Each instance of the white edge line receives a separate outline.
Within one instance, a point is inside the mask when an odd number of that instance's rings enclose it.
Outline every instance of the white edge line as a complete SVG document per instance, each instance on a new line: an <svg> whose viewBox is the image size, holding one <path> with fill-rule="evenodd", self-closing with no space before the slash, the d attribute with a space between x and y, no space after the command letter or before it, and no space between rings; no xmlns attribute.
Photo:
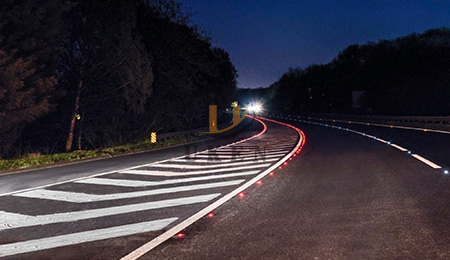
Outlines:
<svg viewBox="0 0 450 260"><path fill-rule="evenodd" d="M377 126L391 128L396 128L410 130L422 131L439 133L446 134L450 134L450 131L441 130L435 129L422 128L414 127L403 126L395 125L390 125L374 123L362 122L355 121L351 121L351 124L367 125L368 124L372 126ZM334 120L333 122L349 123L349 121L347 120ZM332 121L332 119L324 119L324 121ZM318 118L312 118L308 120L314 119L312 120L318 120Z"/></svg>
<svg viewBox="0 0 450 260"><path fill-rule="evenodd" d="M391 144L391 146L392 146L403 152L407 151L408 150L400 146L395 144Z"/></svg>
<svg viewBox="0 0 450 260"><path fill-rule="evenodd" d="M379 138L376 139L376 140L383 143L387 144L388 142L386 140Z"/></svg>
<svg viewBox="0 0 450 260"><path fill-rule="evenodd" d="M441 169L442 167L434 163L429 160L424 158L421 156L417 154L412 154L413 157L426 164L434 169ZM367 134L354 131L354 132L362 135L369 138L378 140L379 141L384 143L388 143L388 142L382 139ZM426 130L430 132L450 133L450 132L445 132L437 130L434 131L429 129L424 129L405 127L396 127L399 128L409 129L416 130ZM403 152L407 151L408 150L404 148L395 144L391 144L391 146L392 146ZM385 126L387 125L372 124L370 125L381 126ZM358 124L358 122L354 122L352 123Z"/></svg>
<svg viewBox="0 0 450 260"><path fill-rule="evenodd" d="M412 156L422 162L435 169L441 169L442 167L424 158L417 154L412 154Z"/></svg>
<svg viewBox="0 0 450 260"><path fill-rule="evenodd" d="M182 158L188 156L192 156L199 153L198 151L197 153L193 153L188 155L184 155L155 162L131 167L127 168L114 170L87 176L76 178L64 181L48 184L30 188L0 194L0 197L33 190L45 188L62 184L67 183L73 182L86 179L105 175L122 171L130 170L144 166L148 166ZM262 131L252 136L233 143L228 144L220 147L226 147L241 143L255 138L263 134L268 130L265 126ZM201 152L204 152L211 150L212 149L208 149ZM258 121L261 123L261 121L255 118L252 118Z"/></svg>
<svg viewBox="0 0 450 260"><path fill-rule="evenodd" d="M292 126L288 124L284 123L288 126L294 129L299 135L299 140L296 146L284 157L278 162L273 165L249 181L245 183L231 192L225 195L213 203L209 205L195 214L175 226L164 233L131 252L127 255L121 258L121 260L133 260L137 259L147 253L151 250L165 241L176 235L176 234L192 224L210 212L223 204L238 194L258 181L281 165L293 155L298 149L302 143L302 134ZM260 119L254 118L258 121L265 125ZM268 119L266 120L276 122L275 120Z"/></svg>

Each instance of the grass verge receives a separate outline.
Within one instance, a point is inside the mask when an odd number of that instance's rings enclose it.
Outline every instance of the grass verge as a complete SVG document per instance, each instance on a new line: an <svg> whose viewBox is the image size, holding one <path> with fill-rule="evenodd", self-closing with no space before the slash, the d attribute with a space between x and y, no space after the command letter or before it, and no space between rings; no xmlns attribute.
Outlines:
<svg viewBox="0 0 450 260"><path fill-rule="evenodd" d="M160 148L183 144L208 138L207 136L187 135L185 136L173 137L158 141L157 143L152 143L148 140L142 142L117 146L113 147L94 150L84 150L67 153L60 153L48 155L39 155L14 159L0 160L0 172L4 172L18 169L22 169L69 162L81 160L90 159L120 155L129 153L154 150Z"/></svg>

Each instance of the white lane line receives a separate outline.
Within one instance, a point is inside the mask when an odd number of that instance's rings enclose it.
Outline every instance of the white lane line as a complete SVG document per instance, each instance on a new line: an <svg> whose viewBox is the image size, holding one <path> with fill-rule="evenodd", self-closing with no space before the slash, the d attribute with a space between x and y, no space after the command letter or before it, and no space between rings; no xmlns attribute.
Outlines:
<svg viewBox="0 0 450 260"><path fill-rule="evenodd" d="M412 156L422 162L435 169L441 169L442 167L434 163L429 160L424 158L421 156L417 154L412 154ZM360 134L369 138L372 138L384 143L388 143L388 142L382 139L378 138L374 136L369 135L365 133L362 133L355 131L352 132ZM392 146L403 152L408 151L408 150L400 146L395 144L391 144L391 146ZM419 129L417 129L405 127L396 127L399 128L410 129L417 130L421 130ZM380 126L384 126L382 125L373 124L371 125ZM421 129L423 130L429 130L427 129ZM433 131L436 132L440 132L438 131Z"/></svg>
<svg viewBox="0 0 450 260"><path fill-rule="evenodd" d="M377 138L376 140L386 144L389 143L387 141L380 138Z"/></svg>
<svg viewBox="0 0 450 260"><path fill-rule="evenodd" d="M259 162L250 161L247 161L243 162L232 162L224 164L218 164L220 163L204 165L174 164L167 163L155 165L150 166L153 168L166 168L187 169L205 169L212 168L227 167L231 167L239 165L246 165L258 163ZM279 159L267 159L269 160L264 160L264 162L269 162L276 161Z"/></svg>
<svg viewBox="0 0 450 260"><path fill-rule="evenodd" d="M256 174L260 172L258 169L254 171L249 171L236 173L215 175L207 176L186 178L176 179L172 179L160 181L143 181L139 180L119 179L97 178L93 178L75 182L77 183L91 184L100 185L120 186L125 187L136 187L157 186L162 185L183 183L199 181L227 178L238 177L252 175Z"/></svg>
<svg viewBox="0 0 450 260"><path fill-rule="evenodd" d="M161 230L178 219L176 216L172 218L169 218L144 222L100 229L50 237L42 238L20 242L0 245L0 256L2 257L38 251L48 249L78 244L87 242L91 242L106 239L119 237L148 232Z"/></svg>
<svg viewBox="0 0 450 260"><path fill-rule="evenodd" d="M290 125L275 121L276 120L265 119L265 120L288 126L296 130L300 137L297 143L290 153L285 156L279 161L249 181L245 183L231 192L223 196L219 199L214 202L198 212L187 219L179 223L159 236L150 241L133 251L127 255L121 258L121 260L133 260L137 259L145 254L168 239L169 239L210 212L229 200L238 194L252 185L275 169L286 161L301 147L303 140L303 132Z"/></svg>
<svg viewBox="0 0 450 260"><path fill-rule="evenodd" d="M355 124L364 125L377 126L391 128L395 128L411 130L423 131L430 132L441 133L446 134L450 134L450 131L441 130L431 129L422 128L414 127L401 126L395 125L390 125L373 123L365 122L357 122L353 121L350 123ZM333 122L338 122L349 123L349 121L347 120L333 120ZM327 119L326 121L332 121L331 119ZM306 122L312 123L311 121L303 121ZM312 118L317 120L319 120L316 118Z"/></svg>
<svg viewBox="0 0 450 260"><path fill-rule="evenodd" d="M271 165L270 163L264 163L266 164L261 164L255 165L245 166L230 168L224 168L208 170L194 171L176 172L170 171L166 171L144 170L132 170L122 171L119 173L132 174L140 175L161 176L180 176L195 175L206 174L223 172L232 171L246 170L250 169L261 168L267 167Z"/></svg>
<svg viewBox="0 0 450 260"><path fill-rule="evenodd" d="M392 144L390 145L396 148L401 151L404 151L402 152L408 151L408 150L400 146L395 144Z"/></svg>
<svg viewBox="0 0 450 260"><path fill-rule="evenodd" d="M419 155L415 154L412 154L413 157L417 159L431 167L435 169L439 169L442 168L442 167L424 158Z"/></svg>
<svg viewBox="0 0 450 260"><path fill-rule="evenodd" d="M194 191L198 190L222 187L233 186L237 185L246 180L243 179L230 181L209 183L175 187L151 190L130 192L110 194L91 194L72 192L67 191L47 190L43 189L39 190L34 190L16 194L12 196L42 199L79 203L103 201L114 200L147 196L154 195L173 193L188 191Z"/></svg>
<svg viewBox="0 0 450 260"><path fill-rule="evenodd" d="M81 220L124 214L149 210L188 205L207 202L220 196L220 193L219 193L187 197L142 203L104 208L70 212L58 213L45 215L31 216L0 211L0 230L50 224L58 223L71 222Z"/></svg>

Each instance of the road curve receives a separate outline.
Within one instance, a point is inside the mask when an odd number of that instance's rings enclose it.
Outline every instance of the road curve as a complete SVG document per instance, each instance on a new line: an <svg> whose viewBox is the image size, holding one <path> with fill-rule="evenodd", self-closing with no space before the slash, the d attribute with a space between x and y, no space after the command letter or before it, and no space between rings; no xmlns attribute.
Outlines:
<svg viewBox="0 0 450 260"><path fill-rule="evenodd" d="M231 200L216 210L214 219L197 222L186 231L186 238L166 242L146 255L141 259L450 259L450 185L449 176L442 173L442 169L435 169L404 152L378 140L346 130L291 120L285 120L303 130L306 136L306 143L301 153L284 168L274 171L274 175L262 179L262 184L252 186L244 199Z"/></svg>
<svg viewBox="0 0 450 260"><path fill-rule="evenodd" d="M294 127L266 120L264 130L258 135L224 146L156 162L147 163L105 172L84 173L85 177L79 177L73 180L65 180L59 183L18 190L0 196L0 256L13 259L118 259L122 257L133 259L148 252L165 240L169 239L232 198L242 196L242 191L255 184L263 177L279 167L296 154L302 144L301 132ZM13 179L17 175L9 175Z"/></svg>

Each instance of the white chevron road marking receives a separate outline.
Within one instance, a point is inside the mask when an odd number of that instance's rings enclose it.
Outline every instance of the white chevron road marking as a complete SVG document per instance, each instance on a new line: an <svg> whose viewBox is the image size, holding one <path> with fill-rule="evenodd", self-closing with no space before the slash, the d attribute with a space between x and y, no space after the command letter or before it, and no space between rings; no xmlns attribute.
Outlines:
<svg viewBox="0 0 450 260"><path fill-rule="evenodd" d="M130 192L110 194L91 194L63 191L42 189L29 191L12 195L13 196L32 198L52 200L79 203L103 201L147 196L180 192L214 188L238 185L244 181L244 179L230 181L202 184L192 185L158 189L141 191Z"/></svg>
<svg viewBox="0 0 450 260"><path fill-rule="evenodd" d="M159 181L144 181L138 180L120 179L98 178L93 178L77 181L76 183L92 184L97 185L109 185L113 186L134 187L158 186L161 185L174 184L191 182L209 180L227 178L238 177L252 175L256 174L260 172L258 169L253 171L248 171L236 173L224 174L206 176L185 178L175 179L171 179Z"/></svg>
<svg viewBox="0 0 450 260"><path fill-rule="evenodd" d="M282 156L288 153L286 152L281 152L261 153L251 153L246 155L244 154L236 154L238 153L230 154L222 154L219 152L217 152L213 151L215 152L197 154L192 157L197 158L210 158L210 160L214 160L215 158L220 160L223 159L230 159L241 160L244 158L268 158L269 155L273 157L276 156Z"/></svg>
<svg viewBox="0 0 450 260"><path fill-rule="evenodd" d="M255 156L243 158L242 157L234 158L220 159L221 164L222 163L232 162L236 162L251 161L249 160L256 161L260 161L264 162L269 160L266 159L271 158L281 159L284 155L285 154L275 155L270 154L272 155L265 155L264 158L258 157L255 158ZM175 162L182 162L203 163L211 163L213 166L216 162L215 161L203 156L200 158L201 157L195 157L199 155L198 154L190 157L186 157L178 159L172 160Z"/></svg>
<svg viewBox="0 0 450 260"><path fill-rule="evenodd" d="M230 168L224 168L208 170L196 171L175 172L171 171L166 171L144 170L132 170L122 171L119 173L132 174L141 175L162 176L179 176L194 175L207 174L223 172L244 170L268 167L272 164L268 163L270 164L262 164L247 166L238 167Z"/></svg>
<svg viewBox="0 0 450 260"><path fill-rule="evenodd" d="M182 164L172 164L168 163L153 165L150 167L155 168L167 168L188 169L206 169L210 168L229 167L241 165L246 165L258 163L259 162L249 161L243 161L245 162L240 162L220 163L204 165L200 165ZM271 162L279 160L277 159L268 159L263 161L264 162Z"/></svg>
<svg viewBox="0 0 450 260"><path fill-rule="evenodd" d="M42 238L26 241L0 245L0 257L15 255L25 253L33 252L41 250L54 248L88 242L131 235L141 233L161 230L178 219L176 216L172 218L169 218L144 222L113 227L93 230L57 236Z"/></svg>
<svg viewBox="0 0 450 260"><path fill-rule="evenodd" d="M68 222L102 217L123 214L149 210L187 205L207 202L221 195L220 193L187 197L142 203L111 207L70 212L59 213L44 215L32 216L0 211L0 230L5 229L19 228L24 227L50 224Z"/></svg>

